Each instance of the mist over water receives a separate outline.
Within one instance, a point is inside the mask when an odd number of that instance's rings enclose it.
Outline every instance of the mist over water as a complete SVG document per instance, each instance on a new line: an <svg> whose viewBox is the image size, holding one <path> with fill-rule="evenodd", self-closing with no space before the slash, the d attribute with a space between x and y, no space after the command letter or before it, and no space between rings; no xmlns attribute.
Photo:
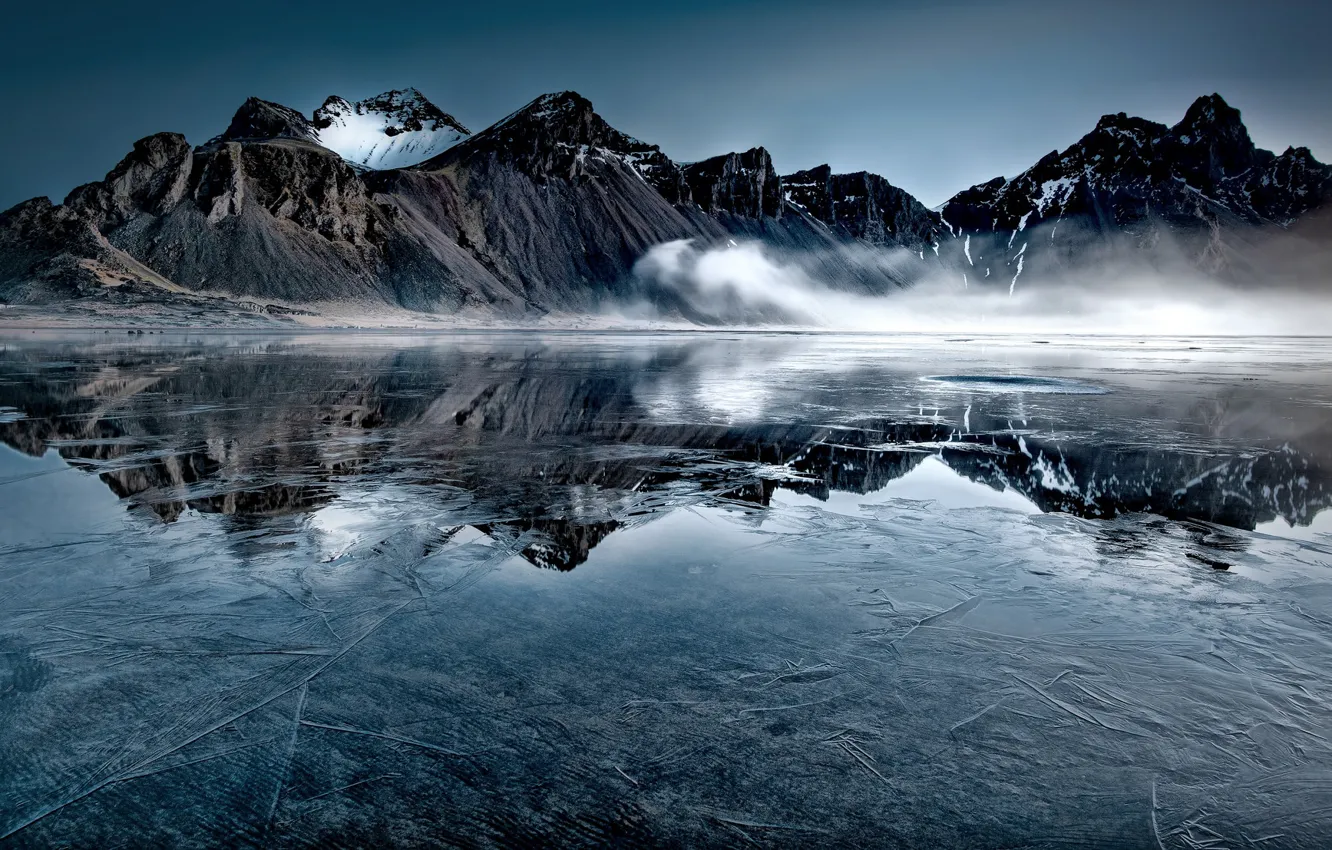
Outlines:
<svg viewBox="0 0 1332 850"><path fill-rule="evenodd" d="M725 324L769 324L846 331L1154 335L1323 335L1332 327L1332 296L1316 290L1272 286L1256 291L1212 279L1193 269L1165 272L1125 260L1110 259L1054 278L1015 273L1015 266L993 271L987 280L979 267L967 273L938 271L911 287L876 296L847 290L811 271L810 257L780 255L754 241L706 248L686 239L654 246L635 266L635 274L648 289L682 303L686 311ZM860 248L849 258L856 266L901 269L918 258L907 250ZM649 305L639 305L640 311L661 312Z"/></svg>

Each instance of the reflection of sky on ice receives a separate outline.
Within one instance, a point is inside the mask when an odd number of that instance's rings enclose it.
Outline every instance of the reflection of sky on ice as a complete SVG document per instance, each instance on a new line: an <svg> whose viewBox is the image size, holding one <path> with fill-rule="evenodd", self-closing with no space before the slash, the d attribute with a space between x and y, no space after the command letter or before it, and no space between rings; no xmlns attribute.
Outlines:
<svg viewBox="0 0 1332 850"><path fill-rule="evenodd" d="M79 541L91 534L115 531L123 524L124 512L114 495L95 479L78 473L52 449L39 457L29 457L7 446L0 446L0 487L12 488L21 483L26 498L6 498L0 514L0 529L6 548L22 545L39 545L50 542L53 535L67 535L70 541Z"/></svg>
<svg viewBox="0 0 1332 850"><path fill-rule="evenodd" d="M1332 509L1323 509L1309 525L1293 525L1281 517L1257 525L1256 532L1263 534L1310 542L1318 540L1328 541L1332 536Z"/></svg>
<svg viewBox="0 0 1332 850"><path fill-rule="evenodd" d="M1040 513L1040 509L1027 498L1012 490L998 490L970 480L956 473L937 457L931 456L901 477L890 482L883 488L868 494L832 492L824 502L811 496L779 489L774 494L774 503L793 505L815 505L832 512L855 515L865 512L868 507L900 500L930 502L946 510L991 507L1029 513Z"/></svg>

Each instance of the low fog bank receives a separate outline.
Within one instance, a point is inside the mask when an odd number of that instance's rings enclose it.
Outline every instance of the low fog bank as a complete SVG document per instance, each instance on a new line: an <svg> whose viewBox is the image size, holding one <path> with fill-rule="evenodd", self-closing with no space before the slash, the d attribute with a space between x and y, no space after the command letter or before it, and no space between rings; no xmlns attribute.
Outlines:
<svg viewBox="0 0 1332 850"><path fill-rule="evenodd" d="M860 291L811 270L827 265L798 255L780 254L755 241L708 247L682 239L653 247L634 267L644 299L618 312L623 318L682 318L710 324L767 325L855 331L911 332L1167 334L1176 335L1324 335L1332 333L1332 294L1327 286L1284 283L1241 286L1179 263L1165 269L1129 255L1099 255L1095 261L1044 273L1029 269L1024 275L1016 263L992 270L988 278L977 267L953 272L940 263L927 268L914 253L899 249L849 248L845 259L862 267L892 270L894 278L911 267L922 271L915 284L878 293Z"/></svg>

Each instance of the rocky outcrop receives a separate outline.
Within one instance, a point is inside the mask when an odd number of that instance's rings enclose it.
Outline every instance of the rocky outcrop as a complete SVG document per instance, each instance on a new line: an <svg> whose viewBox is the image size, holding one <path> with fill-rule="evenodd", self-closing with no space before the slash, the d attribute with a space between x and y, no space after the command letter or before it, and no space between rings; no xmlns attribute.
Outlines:
<svg viewBox="0 0 1332 850"><path fill-rule="evenodd" d="M689 187L691 199L705 212L723 212L751 218L780 218L783 209L780 179L773 167L770 155L764 148L759 147L740 153L731 153L684 166L684 179Z"/></svg>
<svg viewBox="0 0 1332 850"><path fill-rule="evenodd" d="M87 215L103 230L119 226L135 215L144 212L158 216L182 201L189 192L193 166L193 150L182 135L173 133L159 133L136 142L132 151L101 182L84 185L73 190L66 200L65 205Z"/></svg>
<svg viewBox="0 0 1332 850"><path fill-rule="evenodd" d="M864 172L835 175L827 164L783 177L782 182L785 200L797 205L847 239L858 240L877 246L893 245L923 252L939 242L942 227L939 215L927 209L910 194L892 185L880 175Z"/></svg>
<svg viewBox="0 0 1332 850"><path fill-rule="evenodd" d="M255 97L248 98L234 116L228 128L220 135L210 140L208 144L215 144L223 142L288 138L318 141L317 129L310 120L300 113L287 107Z"/></svg>
<svg viewBox="0 0 1332 850"><path fill-rule="evenodd" d="M1242 198L1260 219L1287 224L1293 223L1302 216L1325 205L1332 200L1332 167L1318 162L1307 147L1289 147L1283 153L1257 165L1242 183ZM1238 195L1233 201L1241 200Z"/></svg>
<svg viewBox="0 0 1332 850"><path fill-rule="evenodd" d="M0 285L7 281L10 300L42 302L91 294L103 288L138 283L171 289L171 284L133 255L111 242L105 234L144 214L157 215L179 203L188 194L193 154L183 137L177 134L159 134L139 141L131 152L103 181L78 187L58 207L45 198L29 200L0 215Z"/></svg>
<svg viewBox="0 0 1332 850"><path fill-rule="evenodd" d="M185 192L173 206L156 209L138 208L138 215L105 230L106 238L115 246L142 261L165 278L188 290L218 291L262 302L303 303L340 299L392 300L392 291L381 282L383 243L392 237L389 217L372 201L360 176L339 157L311 143L284 138L250 143L226 142L206 146L193 153Z"/></svg>
<svg viewBox="0 0 1332 850"><path fill-rule="evenodd" d="M192 151L179 135L161 134L142 140L105 180L74 189L60 207L31 201L0 217L0 265L9 283L9 297L28 300L56 297L74 282L49 279L48 268L91 271L107 286L134 280L165 291L213 291L259 302L303 303L342 298L391 302L392 292L381 281L383 243L391 237L388 216L371 200L363 182L341 158L312 143L286 138L246 142L214 142Z"/></svg>

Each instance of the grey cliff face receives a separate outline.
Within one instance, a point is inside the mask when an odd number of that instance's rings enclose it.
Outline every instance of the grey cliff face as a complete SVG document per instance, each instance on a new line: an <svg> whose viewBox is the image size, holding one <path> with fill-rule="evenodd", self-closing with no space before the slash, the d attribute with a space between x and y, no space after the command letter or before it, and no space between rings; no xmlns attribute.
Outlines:
<svg viewBox="0 0 1332 850"><path fill-rule="evenodd" d="M684 171L693 201L706 212L720 211L753 218L779 218L782 213L782 199L779 178L774 170L770 155L764 148L759 147L740 153L731 153L688 165Z"/></svg>
<svg viewBox="0 0 1332 850"><path fill-rule="evenodd" d="M864 172L834 175L827 164L781 178L786 200L799 206L847 239L860 240L876 246L897 245L921 252L939 242L943 229L939 215L927 209L910 194L892 185L880 175Z"/></svg>
<svg viewBox="0 0 1332 850"><path fill-rule="evenodd" d="M172 133L161 133L138 141L131 152L99 183L86 184L73 190L64 203L86 214L102 230L119 226L139 211L160 214L175 206L187 195L192 168L193 152L183 136Z"/></svg>

